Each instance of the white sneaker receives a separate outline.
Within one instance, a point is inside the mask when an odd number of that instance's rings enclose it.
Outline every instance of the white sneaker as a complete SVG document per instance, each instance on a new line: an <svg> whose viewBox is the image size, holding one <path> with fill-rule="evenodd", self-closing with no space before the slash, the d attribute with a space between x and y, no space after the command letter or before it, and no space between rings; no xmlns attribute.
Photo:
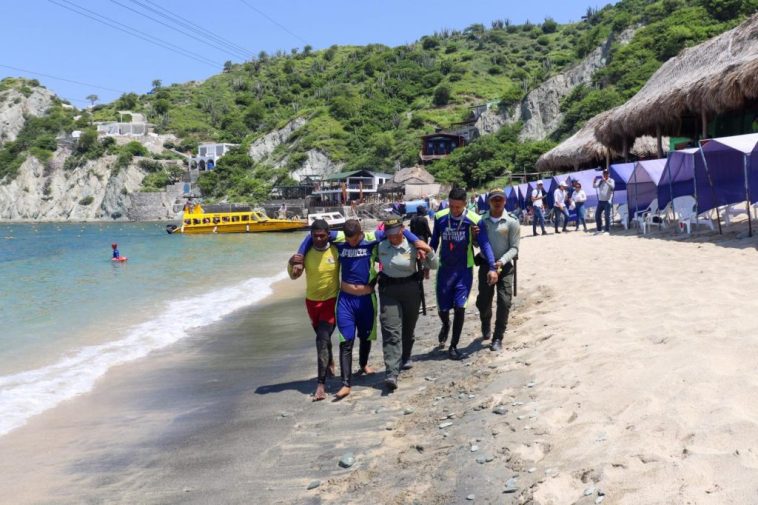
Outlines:
<svg viewBox="0 0 758 505"><path fill-rule="evenodd" d="M602 233L604 234L602 235L610 235L610 232L606 231Z"/></svg>

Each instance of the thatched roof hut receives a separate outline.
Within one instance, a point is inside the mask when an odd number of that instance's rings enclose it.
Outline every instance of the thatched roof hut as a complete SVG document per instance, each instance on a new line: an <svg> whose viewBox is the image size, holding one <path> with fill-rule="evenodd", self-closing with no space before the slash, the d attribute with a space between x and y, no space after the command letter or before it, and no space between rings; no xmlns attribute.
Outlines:
<svg viewBox="0 0 758 505"><path fill-rule="evenodd" d="M425 169L421 166L416 165L411 167L403 168L397 171L393 177L393 181L406 184L431 184L435 182L435 178Z"/></svg>
<svg viewBox="0 0 758 505"><path fill-rule="evenodd" d="M693 116L703 123L718 114L741 109L758 99L758 13L737 27L694 47L684 50L677 56L665 62L640 91L625 104L615 109L595 126L596 137L605 145L620 150L632 139L645 135L667 134L678 135L683 117Z"/></svg>
<svg viewBox="0 0 758 505"><path fill-rule="evenodd" d="M612 159L620 157L622 153L612 149L610 150L598 140L595 133L597 126L607 119L615 110L610 110L597 115L588 121L584 127L560 144L540 157L537 162L536 166L539 171L549 171L576 170L582 167L604 165L608 156ZM648 136L643 136L636 139L629 154L638 159L657 157L658 153L656 138Z"/></svg>
<svg viewBox="0 0 758 505"><path fill-rule="evenodd" d="M610 113L607 111L596 116L589 120L583 128L554 148L540 156L535 167L540 171L554 171L562 169L577 169L582 166L605 160L607 148L600 143L595 136L595 127Z"/></svg>

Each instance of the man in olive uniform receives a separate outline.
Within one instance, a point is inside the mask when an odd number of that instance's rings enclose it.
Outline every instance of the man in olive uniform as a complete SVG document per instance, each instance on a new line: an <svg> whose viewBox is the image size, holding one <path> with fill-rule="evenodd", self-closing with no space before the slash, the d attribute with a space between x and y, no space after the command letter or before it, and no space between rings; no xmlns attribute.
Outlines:
<svg viewBox="0 0 758 505"><path fill-rule="evenodd" d="M478 274L479 288L476 305L480 313L483 339L487 340L492 336L491 351L499 351L502 347L502 342L507 325L513 292L514 274L514 260L518 255L520 235L520 227L518 219L505 211L505 193L500 187L489 191L489 209L481 218L479 234L485 233L491 245L498 275L494 285L488 275L490 268L486 261L480 261ZM492 307L492 299L497 292L495 327L493 336L491 331Z"/></svg>

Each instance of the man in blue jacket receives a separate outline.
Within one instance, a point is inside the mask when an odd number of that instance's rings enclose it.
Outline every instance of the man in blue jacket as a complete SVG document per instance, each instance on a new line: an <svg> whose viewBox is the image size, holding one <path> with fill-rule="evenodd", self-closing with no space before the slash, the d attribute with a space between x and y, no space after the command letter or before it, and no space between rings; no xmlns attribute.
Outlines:
<svg viewBox="0 0 758 505"><path fill-rule="evenodd" d="M438 212L435 216L433 233L430 245L435 252L439 247L440 265L438 272L436 288L438 313L443 325L437 339L443 349L450 330L450 309L454 310L451 341L448 353L450 359L459 360L465 357L457 348L462 331L467 301L472 287L474 260L474 241L477 237L489 270L487 281L493 284L497 282L496 262L486 233L477 233L481 217L474 212L465 210L467 199L465 190L456 187L450 191L448 199L449 207Z"/></svg>

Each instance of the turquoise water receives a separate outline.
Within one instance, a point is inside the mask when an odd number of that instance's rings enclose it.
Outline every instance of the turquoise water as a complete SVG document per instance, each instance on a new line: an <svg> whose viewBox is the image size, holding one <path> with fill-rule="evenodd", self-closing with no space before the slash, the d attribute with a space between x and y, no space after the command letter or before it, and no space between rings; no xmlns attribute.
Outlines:
<svg viewBox="0 0 758 505"><path fill-rule="evenodd" d="M26 419L74 395L86 392L110 367L136 359L188 336L189 331L209 324L236 310L260 302L272 293L271 284L285 278L284 267L287 258L299 242L303 234L240 234L195 236L167 235L161 223L87 224L46 224L0 224L0 415L0 435L24 423ZM129 260L121 264L110 261L112 242L118 242L120 253Z"/></svg>

